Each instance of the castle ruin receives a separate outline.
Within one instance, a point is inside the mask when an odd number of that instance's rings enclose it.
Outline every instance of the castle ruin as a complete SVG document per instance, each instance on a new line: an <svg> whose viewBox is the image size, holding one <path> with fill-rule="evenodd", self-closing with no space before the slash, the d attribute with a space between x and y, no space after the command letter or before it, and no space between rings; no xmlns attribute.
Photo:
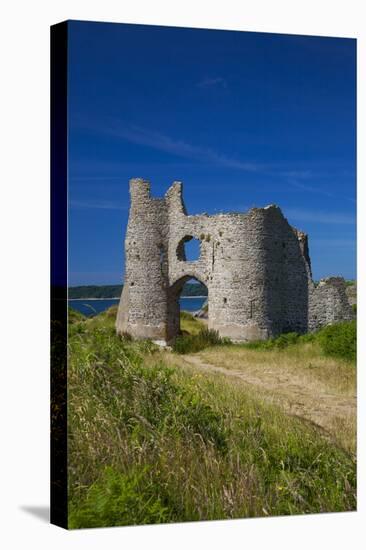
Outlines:
<svg viewBox="0 0 366 550"><path fill-rule="evenodd" d="M125 245L125 269L124 284L116 322L117 334L127 333L138 339L149 338L162 343L171 343L180 332L180 314L179 297L184 283L193 278L205 284L208 290L208 327L235 341L266 339L290 331L305 333L342 320L351 320L354 316L346 296L344 279L339 277L324 279L316 286L312 280L307 235L289 225L278 206L272 205L262 208L253 208L244 213L188 215L183 201L181 182L174 182L163 198L151 198L149 182L142 179L131 179L130 184L131 203ZM197 261L187 261L184 250L184 243L193 238L200 240L200 255Z"/></svg>

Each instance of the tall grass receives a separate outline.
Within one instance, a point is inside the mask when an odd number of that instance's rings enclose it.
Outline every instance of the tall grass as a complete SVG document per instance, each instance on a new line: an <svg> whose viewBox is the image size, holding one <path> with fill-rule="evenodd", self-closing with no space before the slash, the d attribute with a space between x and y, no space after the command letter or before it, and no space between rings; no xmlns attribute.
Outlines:
<svg viewBox="0 0 366 550"><path fill-rule="evenodd" d="M259 350L282 350L295 344L310 342L315 342L319 344L325 355L342 358L349 361L354 362L356 358L356 321L349 321L327 326L313 333L308 333L303 335L293 332L282 334L278 337L265 340L252 341L241 345L248 349ZM221 338L216 330L210 330L188 313L183 311L181 315L182 329L182 334L178 337L173 345L173 350L178 354L194 353L212 346L230 344L229 338Z"/></svg>
<svg viewBox="0 0 366 550"><path fill-rule="evenodd" d="M325 440L316 430L282 413L280 409L263 402L244 389L217 377L203 376L165 364L165 354L150 342L134 342L115 336L113 315L106 313L91 319L77 321L69 327L68 421L69 425L69 528L200 520L348 510L355 509L355 466L351 457Z"/></svg>
<svg viewBox="0 0 366 550"><path fill-rule="evenodd" d="M200 351L208 347L218 345L222 345L230 342L228 339L221 338L216 330L209 329L205 327L193 334L185 334L177 337L173 345L173 349L175 352L180 354L193 353Z"/></svg>
<svg viewBox="0 0 366 550"><path fill-rule="evenodd" d="M205 329L205 324L200 320L188 312L184 311L181 311L180 316L180 320L181 336L188 335L193 335L198 334L204 327Z"/></svg>
<svg viewBox="0 0 366 550"><path fill-rule="evenodd" d="M218 331L210 329L208 329L204 322L194 317L188 312L182 311L180 315L181 327L181 333L175 340L172 347L174 352L180 354L195 353L211 346L224 345L230 343L230 339L220 337Z"/></svg>

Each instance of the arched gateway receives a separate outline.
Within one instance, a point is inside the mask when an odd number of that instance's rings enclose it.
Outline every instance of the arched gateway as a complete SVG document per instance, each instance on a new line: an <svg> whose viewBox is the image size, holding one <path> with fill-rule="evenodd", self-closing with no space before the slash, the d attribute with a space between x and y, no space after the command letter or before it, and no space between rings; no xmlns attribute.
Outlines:
<svg viewBox="0 0 366 550"><path fill-rule="evenodd" d="M131 179L130 184L131 204L125 244L126 263L123 290L119 306L116 327L118 333L128 333L137 338L147 338L168 343L174 340L179 331L179 306L177 298L184 283L192 277L204 283L208 290L209 314L209 327L236 341L263 339L288 331L305 332L333 322L354 317L345 293L345 281L340 277L323 280L316 288L312 281L307 236L289 225L279 208L273 205L262 208L253 208L245 213L187 215L182 196L182 183L174 182L162 199L150 197L150 183L141 179ZM187 261L185 254L185 243L193 239L199 240L199 253L196 261Z"/></svg>

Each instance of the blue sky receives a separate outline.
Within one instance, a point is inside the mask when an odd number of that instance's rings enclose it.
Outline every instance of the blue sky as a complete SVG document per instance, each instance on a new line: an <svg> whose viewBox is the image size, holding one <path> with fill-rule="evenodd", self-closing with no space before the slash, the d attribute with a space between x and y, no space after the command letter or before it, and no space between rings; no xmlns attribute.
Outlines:
<svg viewBox="0 0 366 550"><path fill-rule="evenodd" d="M308 234L314 279L337 274L351 279L356 277L356 184L355 180L356 40L348 39L242 32L219 31L71 21L69 27L69 285L122 283L124 262L123 245L129 206L128 181L132 176L150 179L153 195L161 197L174 180L183 180L185 201L189 214L241 211L274 203L279 205L290 223Z"/></svg>

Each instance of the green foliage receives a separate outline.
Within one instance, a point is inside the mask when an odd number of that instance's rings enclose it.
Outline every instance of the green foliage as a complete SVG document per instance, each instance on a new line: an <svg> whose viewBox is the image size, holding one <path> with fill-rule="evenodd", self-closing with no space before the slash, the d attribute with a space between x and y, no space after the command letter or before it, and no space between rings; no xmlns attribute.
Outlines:
<svg viewBox="0 0 366 550"><path fill-rule="evenodd" d="M187 320L191 321L195 319L192 314L186 311L182 310L180 313L180 319L183 320Z"/></svg>
<svg viewBox="0 0 366 550"><path fill-rule="evenodd" d="M224 345L230 343L229 339L220 337L218 331L210 329L205 327L196 334L185 334L177 337L173 345L174 352L181 354L194 353L204 349L211 346L218 345Z"/></svg>
<svg viewBox="0 0 366 550"><path fill-rule="evenodd" d="M211 406L204 402L199 394L193 392L191 393L185 393L183 401L183 407L180 408L179 413L181 415L180 421L184 430L188 430L193 434L200 434L203 440L212 444L220 451L227 452L227 431L224 426L221 419Z"/></svg>
<svg viewBox="0 0 366 550"><path fill-rule="evenodd" d="M111 467L106 468L102 476L93 484L89 487L82 508L72 503L69 515L69 528L83 528L149 524L169 522L170 518L169 509L163 505L156 486L148 479L149 468L136 466L128 474L124 474Z"/></svg>
<svg viewBox="0 0 366 550"><path fill-rule="evenodd" d="M190 334L191 335L198 334L205 326L203 322L189 313L190 312L181 311L180 317L180 321L181 335L186 335Z"/></svg>
<svg viewBox="0 0 366 550"><path fill-rule="evenodd" d="M119 298L123 289L123 285L104 285L100 286L94 285L89 285L85 286L68 287L68 299L93 298L103 298L107 299L114 298Z"/></svg>
<svg viewBox="0 0 366 550"><path fill-rule="evenodd" d="M286 333L281 335L277 338L275 340L275 347L279 349L283 349L298 342L299 335L298 334L294 332L289 332L291 333Z"/></svg>
<svg viewBox="0 0 366 550"><path fill-rule="evenodd" d="M68 332L69 336L75 334L82 334L85 330L85 326L86 326L84 322L86 318L83 314L77 311L70 307L68 309Z"/></svg>
<svg viewBox="0 0 366 550"><path fill-rule="evenodd" d="M298 334L299 333L291 332L289 333L285 333L276 338L272 338L267 340L259 340L246 343L242 345L249 349L268 350L278 349L281 350L291 345L298 343L303 337Z"/></svg>
<svg viewBox="0 0 366 550"><path fill-rule="evenodd" d="M357 332L356 321L350 321L336 324L325 327L318 333L317 338L321 347L326 355L337 357L351 361L355 361L356 357L356 344Z"/></svg>
<svg viewBox="0 0 366 550"><path fill-rule="evenodd" d="M356 321L339 323L325 327L313 333L309 333L302 335L295 333L288 333L280 335L279 337L262 341L255 341L242 344L245 348L263 350L284 349L289 346L309 342L317 342L320 346L324 354L349 360L354 361L356 357Z"/></svg>
<svg viewBox="0 0 366 550"><path fill-rule="evenodd" d="M352 309L353 313L357 314L357 304L352 304L351 308L352 306Z"/></svg>
<svg viewBox="0 0 366 550"><path fill-rule="evenodd" d="M182 289L181 293L181 297L200 296L206 296L208 295L208 291L206 286L202 283L198 281L195 283L188 283L190 282L185 283Z"/></svg>
<svg viewBox="0 0 366 550"><path fill-rule="evenodd" d="M68 287L68 295L69 299L86 299L90 298L107 299L118 298L121 296L123 285L104 285L99 286L93 285L70 287ZM197 283L185 283L182 290L181 296L207 296L208 293L207 288L203 283L197 281Z"/></svg>
<svg viewBox="0 0 366 550"><path fill-rule="evenodd" d="M68 323L70 324L79 323L80 321L84 321L86 318L82 313L70 307L68 309Z"/></svg>

